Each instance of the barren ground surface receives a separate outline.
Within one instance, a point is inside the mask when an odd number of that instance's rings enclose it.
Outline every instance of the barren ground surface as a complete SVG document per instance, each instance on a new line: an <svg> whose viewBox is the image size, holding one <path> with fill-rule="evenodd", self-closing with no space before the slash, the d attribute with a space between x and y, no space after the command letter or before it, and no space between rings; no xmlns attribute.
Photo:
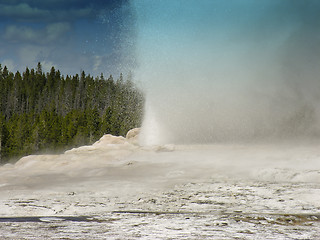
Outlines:
<svg viewBox="0 0 320 240"><path fill-rule="evenodd" d="M23 159L14 165L5 165L0 168L0 239L320 239L320 152L316 145L293 147L288 145L274 146L269 145L243 146L167 146L148 148L142 148L123 141L111 143L108 141L70 151L62 155L42 156L31 156Z"/></svg>

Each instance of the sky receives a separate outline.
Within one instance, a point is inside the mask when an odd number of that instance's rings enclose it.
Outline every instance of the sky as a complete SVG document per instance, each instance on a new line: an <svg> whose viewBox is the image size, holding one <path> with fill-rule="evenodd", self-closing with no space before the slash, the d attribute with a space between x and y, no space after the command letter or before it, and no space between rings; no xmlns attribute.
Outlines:
<svg viewBox="0 0 320 240"><path fill-rule="evenodd" d="M139 64L135 74L136 78L144 82L147 97L145 118L143 126L143 134L147 142L162 143L200 143L232 141L253 141L264 139L296 138L320 133L320 14L320 0L187 0L162 0L156 1L140 0L132 2L137 18L136 58Z"/></svg>
<svg viewBox="0 0 320 240"><path fill-rule="evenodd" d="M18 70L23 71L26 67L35 68L38 62L42 63L43 69L47 71L53 66L64 74L75 74L83 70L87 73L97 76L101 73L108 74L119 74L126 71L134 65L134 59L132 53L132 49L134 38L130 35L134 32L132 28L133 22L132 16L126 0L12 0L0 0L0 63L14 72Z"/></svg>
<svg viewBox="0 0 320 240"><path fill-rule="evenodd" d="M43 68L46 72L53 66L65 75L79 73L83 70L97 77L100 73L116 75L132 71L134 78L144 90L147 98L144 125L146 135L152 135L149 130L160 129L156 135L157 141L163 143L178 143L185 142L186 136L200 142L236 139L248 139L258 136L266 136L301 135L320 131L320 78L320 0L139 0L0 0L0 62L12 71L22 71L27 67L36 67L38 62L42 62Z"/></svg>

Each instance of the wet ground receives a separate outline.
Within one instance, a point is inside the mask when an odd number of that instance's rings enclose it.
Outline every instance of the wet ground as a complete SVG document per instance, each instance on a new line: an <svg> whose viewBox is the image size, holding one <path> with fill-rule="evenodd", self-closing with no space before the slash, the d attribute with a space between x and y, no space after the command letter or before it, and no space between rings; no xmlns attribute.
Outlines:
<svg viewBox="0 0 320 240"><path fill-rule="evenodd" d="M281 149L270 151L270 147L257 147L249 149L245 147L216 147L204 149L195 148L191 149L177 148L171 146L154 149L139 149L116 160L112 159L91 167L73 169L69 167L68 171L55 169L46 173L37 171L21 174L29 169L26 164L17 168L3 167L0 191L0 239L219 239L320 239L320 183L318 167L319 154L317 148ZM86 154L86 165L90 154L102 154L94 151ZM60 156L54 161L62 161ZM236 155L239 161L234 161Z"/></svg>

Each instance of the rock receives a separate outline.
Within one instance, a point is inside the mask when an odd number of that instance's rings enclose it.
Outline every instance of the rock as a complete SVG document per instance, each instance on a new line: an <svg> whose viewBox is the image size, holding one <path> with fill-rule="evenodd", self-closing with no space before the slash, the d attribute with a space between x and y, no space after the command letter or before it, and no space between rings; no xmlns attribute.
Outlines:
<svg viewBox="0 0 320 240"><path fill-rule="evenodd" d="M139 145L139 138L140 128L136 128L129 130L127 134L126 135L126 140L130 143L134 145Z"/></svg>
<svg viewBox="0 0 320 240"><path fill-rule="evenodd" d="M114 136L110 134L105 134L107 135L102 136L99 140L91 145L87 146L83 146L71 149L66 151L65 154L76 153L80 153L87 152L85 153L93 152L99 149L101 150L112 149L117 149L120 147L126 148L125 144L126 145L129 145L124 137L120 136Z"/></svg>
<svg viewBox="0 0 320 240"><path fill-rule="evenodd" d="M127 141L126 140L124 137L120 136L114 136L110 134L105 134L107 135L102 136L98 141L93 144L93 146L98 146L110 144L123 144Z"/></svg>

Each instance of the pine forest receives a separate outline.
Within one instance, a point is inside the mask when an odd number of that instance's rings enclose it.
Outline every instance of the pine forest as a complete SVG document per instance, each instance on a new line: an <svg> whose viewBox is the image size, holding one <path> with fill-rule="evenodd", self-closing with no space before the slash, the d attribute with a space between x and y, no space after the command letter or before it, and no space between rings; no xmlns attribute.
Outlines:
<svg viewBox="0 0 320 240"><path fill-rule="evenodd" d="M61 152L70 148L93 143L103 135L109 133L115 135L124 136L128 130L140 126L142 117L144 98L142 93L133 82L130 75L124 79L122 74L115 80L111 74L107 79L102 75L94 78L83 71L78 75L65 77L53 67L47 74L42 71L42 67L39 62L36 69L27 69L21 74L20 72L12 73L5 67L0 67L0 160L2 164L12 161L13 162L23 156L31 154L52 153Z"/></svg>

